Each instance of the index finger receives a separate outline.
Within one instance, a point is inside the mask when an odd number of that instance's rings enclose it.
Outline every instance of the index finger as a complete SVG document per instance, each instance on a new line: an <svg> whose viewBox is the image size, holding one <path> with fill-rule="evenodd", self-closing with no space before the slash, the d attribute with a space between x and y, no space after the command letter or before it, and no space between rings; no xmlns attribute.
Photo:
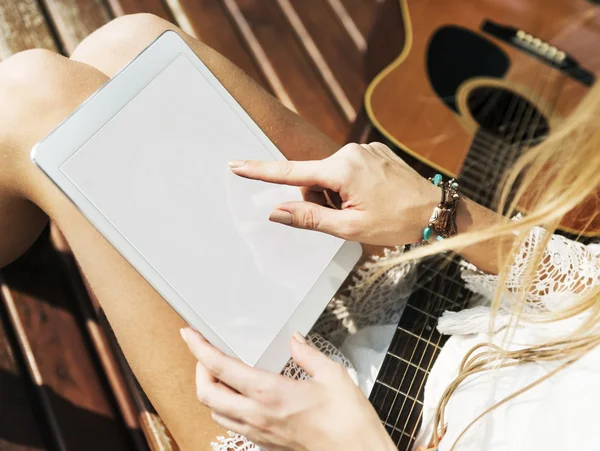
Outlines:
<svg viewBox="0 0 600 451"><path fill-rule="evenodd" d="M324 160L304 161L238 161L230 161L231 170L236 174L243 177L272 183L296 186L310 186L314 185L326 188L332 188L330 178L325 172L325 168L326 164Z"/></svg>
<svg viewBox="0 0 600 451"><path fill-rule="evenodd" d="M245 395L250 396L254 387L262 386L267 378L275 377L275 375L264 370L253 368L244 363L239 360L226 355L215 348L209 343L198 333L189 328L183 328L181 332L182 337L192 353L198 360L208 371L212 376L230 387Z"/></svg>

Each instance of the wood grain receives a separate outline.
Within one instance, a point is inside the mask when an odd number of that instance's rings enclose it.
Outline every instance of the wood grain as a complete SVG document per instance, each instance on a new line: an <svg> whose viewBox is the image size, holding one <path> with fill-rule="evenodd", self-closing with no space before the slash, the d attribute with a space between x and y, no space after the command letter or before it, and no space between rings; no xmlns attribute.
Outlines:
<svg viewBox="0 0 600 451"><path fill-rule="evenodd" d="M40 0L46 9L60 39L63 51L66 55L70 55L78 44L87 36L98 28L108 22L111 18L109 11L102 0Z"/></svg>
<svg viewBox="0 0 600 451"><path fill-rule="evenodd" d="M383 3L383 0L339 0L342 4L366 40L367 42Z"/></svg>
<svg viewBox="0 0 600 451"><path fill-rule="evenodd" d="M116 341L108 324L100 322L95 306L97 302L92 302L88 289L82 278L76 261L64 237L55 225L51 223L51 241L54 249L59 256L62 264L60 270L64 271L69 287L73 294L73 299L78 313L83 322L83 326L93 348L93 352L104 374L116 402L117 407L129 433L136 450L147 450L146 438L150 442L155 440L154 436L145 437L141 429L145 426L140 423L140 413L144 409L134 402L135 396L129 389L141 390L141 387L130 387L127 382L125 372L131 372L128 366L123 366L121 361L117 356L117 351L113 347L112 338Z"/></svg>
<svg viewBox="0 0 600 451"><path fill-rule="evenodd" d="M174 22L171 12L162 0L107 0L110 8L114 16L120 16L128 14L143 13L150 13L169 21Z"/></svg>
<svg viewBox="0 0 600 451"><path fill-rule="evenodd" d="M47 236L43 236L27 255L3 270L2 296L8 310L10 323L17 336L20 348L25 356L28 367L44 417L48 423L55 444L59 449L72 450L127 450L131 449L131 441L119 415L114 409L110 394L89 350L87 341L80 327L81 321L76 312L73 297L58 257L50 244Z"/></svg>
<svg viewBox="0 0 600 451"><path fill-rule="evenodd" d="M340 16L331 7L327 0L315 0L308 2L301 0L278 0L281 5L292 5L294 12L302 24L301 29L295 29L298 38L302 44L339 107L344 113L348 122L352 123L356 117L356 111L361 107L362 99L366 85L363 75L363 54L352 39ZM291 16L287 20L293 20Z"/></svg>
<svg viewBox="0 0 600 451"><path fill-rule="evenodd" d="M38 48L43 48L51 50L56 50L56 45L38 3L34 0L22 0L18 1L10 0L0 0L0 60L4 60L13 54L27 49Z"/></svg>
<svg viewBox="0 0 600 451"><path fill-rule="evenodd" d="M296 36L289 26L285 17L276 2L263 2L259 0L236 0L240 9L287 90L299 114L339 143L343 143L349 128L349 124L331 97L329 91L324 85L313 64L298 41Z"/></svg>
<svg viewBox="0 0 600 451"><path fill-rule="evenodd" d="M166 0L178 25L187 33L199 39L229 59L260 84L268 89L268 86L254 60L250 57L245 43L236 30L230 17L221 0Z"/></svg>
<svg viewBox="0 0 600 451"><path fill-rule="evenodd" d="M59 253L48 242L3 272L6 276L4 307L11 305L8 335L16 331L17 342L11 343L0 323L0 375L11 383L0 386L0 410L9 405L11 416L0 415L0 449L11 449L143 449L147 446L140 438L141 427L152 450L176 450L176 445L139 386L119 350L114 336L81 283L81 278L67 246L55 232L54 243ZM69 55L82 39L115 16L142 12L151 13L176 23L189 33L198 37L231 60L290 108L297 111L340 143L344 142L349 125L338 100L332 94L331 83L337 83L353 109L359 103L363 87L360 78L361 41L368 19L376 8L377 0L318 0L294 4L299 20L330 70L329 87L323 74L274 1L254 0L38 0L0 0L0 60L27 48L45 48ZM25 374L15 365L14 352L25 355ZM351 55L335 55L336 45L339 54L351 50ZM13 418L19 418L19 427L15 428ZM337 2L337 10L330 5Z"/></svg>
<svg viewBox="0 0 600 451"><path fill-rule="evenodd" d="M16 360L20 357L15 355L18 351L16 344L9 338L6 326L8 319L4 303L0 303L0 449L7 451L42 450L46 448L40 429L31 405L31 395L30 391L31 381L26 373L22 369Z"/></svg>

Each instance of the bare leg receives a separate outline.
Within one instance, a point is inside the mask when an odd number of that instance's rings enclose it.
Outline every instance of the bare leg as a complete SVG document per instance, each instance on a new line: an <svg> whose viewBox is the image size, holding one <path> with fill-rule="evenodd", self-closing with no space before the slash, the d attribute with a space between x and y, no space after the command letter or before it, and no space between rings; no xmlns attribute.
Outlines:
<svg viewBox="0 0 600 451"><path fill-rule="evenodd" d="M33 144L44 136L121 67L167 28L174 28L171 24L149 15L139 15L117 19L96 32L83 42L73 55L73 61L42 50L25 52L0 63L0 96L5 101L0 113L0 205L0 266L12 260L28 247L46 221L43 211L56 222L65 235L97 296L138 379L182 449L207 449L217 433L222 433L211 420L209 412L196 401L194 389L194 360L184 347L178 332L185 323L145 281L99 234L45 176L29 162L29 152ZM184 35L194 50L289 159L323 158L336 150L335 143L316 130L267 94L243 73L224 58L201 43Z"/></svg>

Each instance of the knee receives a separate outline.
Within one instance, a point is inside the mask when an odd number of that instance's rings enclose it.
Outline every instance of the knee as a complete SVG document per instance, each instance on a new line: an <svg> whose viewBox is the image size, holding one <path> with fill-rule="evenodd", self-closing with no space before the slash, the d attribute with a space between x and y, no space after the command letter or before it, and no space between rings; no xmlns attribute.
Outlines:
<svg viewBox="0 0 600 451"><path fill-rule="evenodd" d="M32 49L14 55L0 63L0 96L3 100L3 107L0 111L0 141L4 143L9 142L15 145L28 146L45 135L106 81L104 75L90 67L70 61L64 57L44 49Z"/></svg>
<svg viewBox="0 0 600 451"><path fill-rule="evenodd" d="M19 129L26 125L25 116L35 110L36 116L40 115L45 107L53 104L63 90L60 72L61 62L61 56L47 50L39 49L32 49L15 54L0 63L0 95L3 99L4 107L0 113L0 117L2 121L2 134L15 133L14 125L19 125Z"/></svg>
<svg viewBox="0 0 600 451"><path fill-rule="evenodd" d="M17 89L38 87L42 87L39 82L42 75L50 77L50 81L54 73L54 69L58 63L60 56L48 50L42 49L32 49L17 53L0 63L0 84L4 87L12 90Z"/></svg>
<svg viewBox="0 0 600 451"><path fill-rule="evenodd" d="M111 75L130 61L163 32L167 30L175 30L180 31L175 25L157 16L145 13L122 16L113 20L92 33L80 43L70 58L93 65L104 71L107 75Z"/></svg>

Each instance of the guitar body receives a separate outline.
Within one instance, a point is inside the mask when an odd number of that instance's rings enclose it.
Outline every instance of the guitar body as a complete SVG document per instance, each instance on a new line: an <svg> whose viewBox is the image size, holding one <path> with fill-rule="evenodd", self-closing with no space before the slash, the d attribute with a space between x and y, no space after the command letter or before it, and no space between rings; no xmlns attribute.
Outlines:
<svg viewBox="0 0 600 451"><path fill-rule="evenodd" d="M540 142L553 132L560 120L571 114L593 85L600 66L600 0L388 0L382 7L380 19L370 39L366 70L374 71L365 99L365 112L377 131L370 136L390 141L422 173L433 169L458 179L465 195L490 207L502 172L512 164L522 151ZM460 311L469 304L471 293L462 282L459 256L442 255L419 262L416 281L370 394L370 401L398 449L403 451L412 449L420 428L425 382L447 338L436 330L438 317L446 310ZM560 228L567 233L591 237L600 236L599 200L591 199L566 217ZM359 123L354 136L364 135L363 126Z"/></svg>
<svg viewBox="0 0 600 451"><path fill-rule="evenodd" d="M403 30L403 49L396 59L377 75L368 88L365 98L365 108L371 122L386 138L402 150L448 176L458 177L463 170L476 134L485 120L485 94L488 100L499 93L511 96L536 112L532 115L544 124L544 133L551 133L559 121L570 114L590 89L591 82L584 83L552 64L482 29L482 24L488 20L498 24L508 25L540 39L530 44L556 55L556 51L563 51L592 73L600 73L600 7L588 0L463 0L459 1L437 0L398 0L402 23L397 25L397 30ZM600 236L600 218L596 217L591 224L584 224L598 209L593 202L586 212L574 212L561 226L567 232L592 236ZM531 138L530 131L516 128L501 135L499 126L492 134L506 141ZM503 146L490 146L485 155L493 162L493 153L503 151ZM510 100L506 100L504 115L510 114ZM513 122L520 119L513 107Z"/></svg>

